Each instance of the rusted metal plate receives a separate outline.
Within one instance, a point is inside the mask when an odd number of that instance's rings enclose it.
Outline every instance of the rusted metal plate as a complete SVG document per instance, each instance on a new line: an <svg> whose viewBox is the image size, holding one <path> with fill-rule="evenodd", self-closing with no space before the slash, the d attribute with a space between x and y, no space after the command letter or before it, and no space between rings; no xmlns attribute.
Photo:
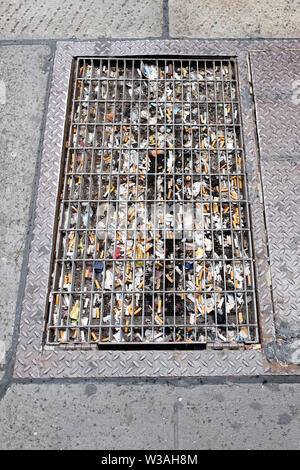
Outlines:
<svg viewBox="0 0 300 470"><path fill-rule="evenodd" d="M249 85L248 55L250 50L283 49L300 48L300 41L158 41L147 40L141 41L62 42L57 45L44 141L41 169L36 204L34 229L32 238L25 292L20 323L20 334L14 373L15 377L56 378L89 377L153 377L258 375L299 373L299 367L282 362L278 364L278 356L270 358L270 344L278 346L276 341L268 259L267 236L265 228L263 203L253 103ZM47 350L43 345L42 337L45 324L45 317L53 243L53 235L57 210L56 203L61 167L69 84L72 61L75 56L118 57L139 55L148 56L163 55L236 57L239 74L239 83L244 131L245 157L248 181L250 210L252 219L254 254L256 269L259 321L261 333L262 349L229 350L215 351L211 350L169 351L162 350L104 351L85 349L83 345L77 350L67 350L67 346L61 345ZM268 198L266 189L263 197Z"/></svg>

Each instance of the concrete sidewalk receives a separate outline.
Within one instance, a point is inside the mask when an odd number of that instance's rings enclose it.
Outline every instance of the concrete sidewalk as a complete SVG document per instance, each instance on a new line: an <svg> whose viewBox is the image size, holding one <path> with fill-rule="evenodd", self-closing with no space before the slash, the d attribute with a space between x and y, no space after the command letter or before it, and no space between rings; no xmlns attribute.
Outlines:
<svg viewBox="0 0 300 470"><path fill-rule="evenodd" d="M33 216L35 188L38 178L41 149L56 39L134 38L300 38L300 1L261 2L245 1L223 2L211 1L209 9L203 0L183 4L177 0L117 1L113 2L90 0L83 2L66 0L39 2L31 0L24 2L13 1L0 6L1 31L0 36L0 155L0 196L2 202L0 244L1 255L0 340L5 342L7 354L5 362L0 369L0 449L127 449L300 449L299 423L300 419L300 385L294 380L277 379L270 383L252 379L241 382L210 380L117 380L33 382L13 380L12 376L18 332L18 319L26 273L26 267Z"/></svg>

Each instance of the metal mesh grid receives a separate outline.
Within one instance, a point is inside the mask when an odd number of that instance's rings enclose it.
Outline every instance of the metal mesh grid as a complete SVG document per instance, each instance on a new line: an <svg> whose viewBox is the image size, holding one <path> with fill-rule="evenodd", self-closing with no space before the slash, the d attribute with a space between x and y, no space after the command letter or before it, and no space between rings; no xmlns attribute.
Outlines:
<svg viewBox="0 0 300 470"><path fill-rule="evenodd" d="M157 343L244 343L258 342L258 336L251 240L237 84L236 63L231 59L181 59L99 59L81 58L76 60L69 137L61 197L46 339L47 344L72 343L124 344Z"/></svg>

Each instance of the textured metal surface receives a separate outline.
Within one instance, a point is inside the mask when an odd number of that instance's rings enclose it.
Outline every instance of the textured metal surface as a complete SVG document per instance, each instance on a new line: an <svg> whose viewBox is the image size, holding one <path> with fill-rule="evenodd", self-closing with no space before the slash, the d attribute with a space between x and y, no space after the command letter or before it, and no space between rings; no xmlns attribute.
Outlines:
<svg viewBox="0 0 300 470"><path fill-rule="evenodd" d="M239 72L245 147L250 203L253 225L258 296L258 306L263 345L275 339L274 322L271 297L269 269L262 196L252 100L249 88L247 60L249 49L271 49L276 50L300 47L299 41L224 41L220 42L200 41L147 41L106 41L94 43L59 43L56 52L41 166L41 173L36 204L35 221L20 328L21 333L17 350L16 364L14 373L16 377L52 377L177 376L241 375L282 374L299 373L299 368L290 368L283 364L274 368L266 361L263 350L228 351L159 351L131 351L117 352L45 350L41 349L45 309L47 296L53 228L55 217L55 202L59 177L61 154L64 143L63 134L71 63L74 56L85 56L160 55L199 55L237 56Z"/></svg>
<svg viewBox="0 0 300 470"><path fill-rule="evenodd" d="M300 220L299 216L300 200L299 184L300 178L300 127L299 123L300 95L300 51L288 51L286 52L251 52L251 60L259 142L267 228L270 257L271 277L273 293L275 320L300 326L299 294L300 290Z"/></svg>

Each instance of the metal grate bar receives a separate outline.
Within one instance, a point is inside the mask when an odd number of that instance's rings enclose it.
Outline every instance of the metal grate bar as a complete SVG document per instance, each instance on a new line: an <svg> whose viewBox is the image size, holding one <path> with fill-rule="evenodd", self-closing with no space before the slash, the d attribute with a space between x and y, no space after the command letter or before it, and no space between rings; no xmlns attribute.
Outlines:
<svg viewBox="0 0 300 470"><path fill-rule="evenodd" d="M75 60L71 113L55 249L46 338L46 344L138 344L219 343L242 344L259 342L250 223L240 115L236 65L234 59L152 59L114 58L98 59L85 57Z"/></svg>

